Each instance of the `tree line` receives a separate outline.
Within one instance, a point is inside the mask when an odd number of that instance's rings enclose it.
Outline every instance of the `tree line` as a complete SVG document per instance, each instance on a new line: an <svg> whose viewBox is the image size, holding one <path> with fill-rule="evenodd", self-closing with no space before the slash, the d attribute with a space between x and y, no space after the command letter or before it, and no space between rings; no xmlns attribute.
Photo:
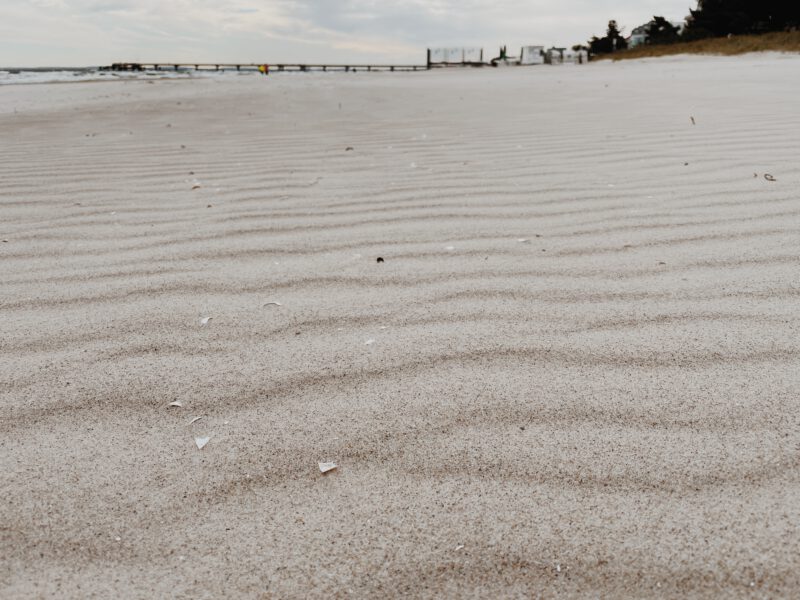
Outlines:
<svg viewBox="0 0 800 600"><path fill-rule="evenodd" d="M797 30L800 25L800 0L698 0L697 8L691 11L682 31L663 17L657 15L646 27L649 44L662 44L731 35L767 33L767 32ZM595 36L589 41L589 50L594 54L604 54L626 49L627 42L616 22L612 20L608 25L606 35L602 38Z"/></svg>

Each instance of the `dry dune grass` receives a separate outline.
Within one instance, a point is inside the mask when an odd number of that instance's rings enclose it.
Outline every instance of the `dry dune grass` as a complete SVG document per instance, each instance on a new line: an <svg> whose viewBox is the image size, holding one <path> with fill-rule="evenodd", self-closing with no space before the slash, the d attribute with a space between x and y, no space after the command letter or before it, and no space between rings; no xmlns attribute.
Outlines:
<svg viewBox="0 0 800 600"><path fill-rule="evenodd" d="M622 60L685 54L737 55L755 52L800 52L800 32L777 32L760 35L745 35L717 38L712 38L677 44L640 46L635 48L610 55L598 56L597 60Z"/></svg>
<svg viewBox="0 0 800 600"><path fill-rule="evenodd" d="M792 597L800 587L800 287L799 57L752 56L545 68L273 77L7 87L0 99L0 598L703 598ZM318 464L333 461L339 468L323 476Z"/></svg>

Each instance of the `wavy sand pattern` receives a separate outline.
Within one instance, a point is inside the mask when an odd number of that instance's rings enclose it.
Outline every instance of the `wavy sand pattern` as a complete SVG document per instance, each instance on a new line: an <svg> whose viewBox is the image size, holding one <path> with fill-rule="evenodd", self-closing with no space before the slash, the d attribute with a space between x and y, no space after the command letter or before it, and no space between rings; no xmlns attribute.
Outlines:
<svg viewBox="0 0 800 600"><path fill-rule="evenodd" d="M0 318L3 322L0 373L1 597L587 597L789 597L800 587L800 164L800 58L765 54L740 58L685 58L574 68L316 76L5 87L0 98ZM322 477L316 463L335 460L340 469ZM194 436L211 436L199 451Z"/></svg>

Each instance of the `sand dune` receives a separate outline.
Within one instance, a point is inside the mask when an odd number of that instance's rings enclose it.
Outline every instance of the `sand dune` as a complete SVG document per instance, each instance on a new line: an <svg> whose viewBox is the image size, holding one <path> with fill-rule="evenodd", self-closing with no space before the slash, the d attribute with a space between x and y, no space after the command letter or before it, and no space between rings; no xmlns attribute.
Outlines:
<svg viewBox="0 0 800 600"><path fill-rule="evenodd" d="M0 254L2 341L0 368L0 556L0 597L93 597L791 597L798 589L800 497L800 164L799 57L756 55L736 58L683 58L575 67L384 74L290 76L3 87L0 97ZM340 466L323 477L317 464L327 460ZM200 451L194 437L211 437Z"/></svg>

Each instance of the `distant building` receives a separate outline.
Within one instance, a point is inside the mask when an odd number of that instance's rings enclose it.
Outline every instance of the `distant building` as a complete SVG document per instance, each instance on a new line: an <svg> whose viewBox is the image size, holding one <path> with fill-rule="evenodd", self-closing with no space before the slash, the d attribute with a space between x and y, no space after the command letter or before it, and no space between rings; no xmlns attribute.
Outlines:
<svg viewBox="0 0 800 600"><path fill-rule="evenodd" d="M519 63L522 65L536 65L545 63L545 52L543 46L525 46L521 48Z"/></svg>
<svg viewBox="0 0 800 600"><path fill-rule="evenodd" d="M558 65L567 63L580 64L588 63L589 55L587 50L572 50L554 47L546 50L544 46L530 45L521 47L519 56L508 56L506 45L501 47L499 55L485 63L483 49L477 48L428 48L427 64L428 68L455 66L490 66L499 67L524 65L528 66L545 64Z"/></svg>
<svg viewBox="0 0 800 600"><path fill-rule="evenodd" d="M630 36L627 41L628 41L628 48L633 48L640 45L647 43L649 37L648 32L650 24L642 25L633 29Z"/></svg>
<svg viewBox="0 0 800 600"><path fill-rule="evenodd" d="M553 47L546 51L545 56L545 61L547 64L554 65L562 64L564 61L564 56L567 48L559 48Z"/></svg>
<svg viewBox="0 0 800 600"><path fill-rule="evenodd" d="M568 50L564 51L563 55L562 62L566 64L568 63L575 64L584 64L588 63L589 59L589 55L588 50L579 49L581 50Z"/></svg>
<svg viewBox="0 0 800 600"><path fill-rule="evenodd" d="M630 36L627 39L629 49L649 42L649 29L652 23L652 21L639 26L633 29ZM679 34L682 34L687 22L670 21L671 24L677 29Z"/></svg>
<svg viewBox="0 0 800 600"><path fill-rule="evenodd" d="M546 53L543 46L523 46L520 50L519 56L508 56L506 46L500 48L500 55L489 62L493 66L528 66L545 64L546 60Z"/></svg>
<svg viewBox="0 0 800 600"><path fill-rule="evenodd" d="M474 47L451 47L449 48L434 48L428 49L427 63L429 68L433 66L458 66L479 65L483 65L483 49Z"/></svg>

